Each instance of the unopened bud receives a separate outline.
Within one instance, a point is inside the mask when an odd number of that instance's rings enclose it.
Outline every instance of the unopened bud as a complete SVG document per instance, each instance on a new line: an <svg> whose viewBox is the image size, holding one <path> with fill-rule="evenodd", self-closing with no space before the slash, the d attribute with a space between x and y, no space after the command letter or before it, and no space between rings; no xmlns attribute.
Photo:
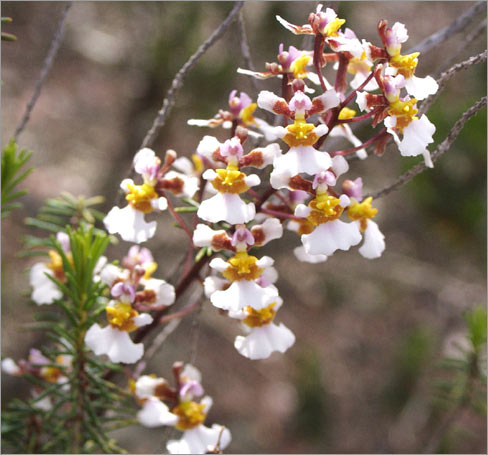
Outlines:
<svg viewBox="0 0 488 455"><path fill-rule="evenodd" d="M165 168L166 166L170 166L176 159L177 158L177 154L174 150L170 149L166 151L164 164Z"/></svg>

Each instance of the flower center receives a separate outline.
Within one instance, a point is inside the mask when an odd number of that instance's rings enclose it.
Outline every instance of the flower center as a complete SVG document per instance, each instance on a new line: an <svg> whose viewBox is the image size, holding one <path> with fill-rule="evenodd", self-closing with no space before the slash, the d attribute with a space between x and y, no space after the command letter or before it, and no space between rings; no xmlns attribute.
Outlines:
<svg viewBox="0 0 488 455"><path fill-rule="evenodd" d="M251 103L250 105L241 110L240 114L239 115L244 124L248 125L255 124L254 116L252 115L256 109L257 107L257 103Z"/></svg>
<svg viewBox="0 0 488 455"><path fill-rule="evenodd" d="M356 111L352 109L345 107L340 111L338 118L339 120L343 120L352 118L356 115Z"/></svg>
<svg viewBox="0 0 488 455"><path fill-rule="evenodd" d="M418 109L414 107L417 102L416 98L412 98L412 99L405 101L398 99L390 104L390 106L388 110L388 114L396 117L397 121L395 128L399 129L401 131L413 121L419 118L414 115L418 113Z"/></svg>
<svg viewBox="0 0 488 455"><path fill-rule="evenodd" d="M57 383L59 378L63 375L62 374L61 372L58 368L50 366L48 367L42 367L40 371L40 374L43 379L51 383Z"/></svg>
<svg viewBox="0 0 488 455"><path fill-rule="evenodd" d="M417 57L421 54L419 52L415 52L407 55L398 55L391 57L390 62L391 66L397 68L399 74L403 75L407 79L413 76L415 70L418 63Z"/></svg>
<svg viewBox="0 0 488 455"><path fill-rule="evenodd" d="M310 146L314 144L318 140L318 136L314 133L315 125L306 123L306 120L302 118L297 118L292 125L287 126L288 133L283 137L283 141L291 147L304 146Z"/></svg>
<svg viewBox="0 0 488 455"><path fill-rule="evenodd" d="M134 317L138 316L138 312L132 308L130 304L122 303L117 303L113 306L108 306L105 308L107 316L108 322L112 327L121 331L125 331L130 332L137 329L138 327L133 320Z"/></svg>
<svg viewBox="0 0 488 455"><path fill-rule="evenodd" d="M308 205L312 210L307 219L312 225L317 226L336 219L340 217L344 209L340 204L340 200L338 198L331 196L326 193L320 193Z"/></svg>
<svg viewBox="0 0 488 455"><path fill-rule="evenodd" d="M249 189L244 180L247 175L239 171L237 166L229 164L226 169L216 169L217 177L210 183L221 193L226 193L239 194L244 192Z"/></svg>
<svg viewBox="0 0 488 455"><path fill-rule="evenodd" d="M185 401L180 403L172 409L172 413L178 416L178 420L175 426L178 430L183 431L188 430L194 428L203 423L206 417L205 406L204 404L199 404L193 401Z"/></svg>
<svg viewBox="0 0 488 455"><path fill-rule="evenodd" d="M261 327L270 324L273 320L276 314L276 310L274 310L274 306L276 305L276 301L268 306L260 310L256 310L250 306L245 307L245 311L248 315L241 321L250 327Z"/></svg>
<svg viewBox="0 0 488 455"><path fill-rule="evenodd" d="M158 196L152 185L145 183L141 185L136 185L128 184L129 193L126 195L126 199L133 208L140 211L144 213L149 213L153 211L151 200L157 198Z"/></svg>
<svg viewBox="0 0 488 455"><path fill-rule="evenodd" d="M48 252L51 262L46 265L52 271L54 275L59 281L64 282L65 280L65 274L64 272L62 258L57 251L53 250L49 250ZM71 263L71 253L68 253L67 257Z"/></svg>
<svg viewBox="0 0 488 455"><path fill-rule="evenodd" d="M373 198L368 196L363 202L359 203L354 203L349 206L347 213L349 218L355 221L360 220L360 228L361 232L365 232L367 225L367 219L375 217L378 211L377 209L372 207L371 203Z"/></svg>
<svg viewBox="0 0 488 455"><path fill-rule="evenodd" d="M322 33L323 35L328 37L337 36L339 28L347 21L344 19L336 18L327 24L323 29Z"/></svg>
<svg viewBox="0 0 488 455"><path fill-rule="evenodd" d="M310 60L312 58L311 57L305 54L294 60L290 67L291 72L293 72L294 77L302 79L306 77L307 75L306 66Z"/></svg>
<svg viewBox="0 0 488 455"><path fill-rule="evenodd" d="M230 258L228 261L229 267L221 273L222 275L230 281L249 280L247 281L258 279L263 270L256 265L258 259L254 256L250 256L247 252L243 251L241 252L237 252L234 257Z"/></svg>

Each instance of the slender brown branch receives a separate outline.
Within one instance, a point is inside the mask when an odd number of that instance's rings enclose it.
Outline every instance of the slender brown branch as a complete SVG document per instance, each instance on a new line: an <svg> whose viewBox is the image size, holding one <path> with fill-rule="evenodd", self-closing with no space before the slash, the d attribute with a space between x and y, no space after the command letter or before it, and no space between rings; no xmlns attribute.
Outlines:
<svg viewBox="0 0 488 455"><path fill-rule="evenodd" d="M449 59L442 65L438 71L436 71L436 75L440 75L441 73L445 71L453 65L456 61L461 53L474 41L486 31L487 24L487 20L486 18L482 21L462 40L461 45L456 51L452 53Z"/></svg>
<svg viewBox="0 0 488 455"><path fill-rule="evenodd" d="M164 316L159 319L159 323L165 323L170 321L174 319L180 319L192 312L202 305L202 301L198 300L192 304L187 306L182 309L178 311Z"/></svg>
<svg viewBox="0 0 488 455"><path fill-rule="evenodd" d="M220 39L231 24L235 20L236 16L243 6L244 1L236 2L230 13L217 29L212 34L198 49L189 59L178 72L173 80L161 107L150 129L145 136L140 148L151 146L154 141L159 130L164 124L175 102L175 98L176 94L183 84L183 81L193 68L204 53L216 42Z"/></svg>
<svg viewBox="0 0 488 455"><path fill-rule="evenodd" d="M303 220L303 218L290 214L271 209L261 208L261 213L265 213L279 218L284 218L299 221Z"/></svg>
<svg viewBox="0 0 488 455"><path fill-rule="evenodd" d="M255 71L255 66L252 59L248 40L246 31L244 15L241 9L238 16L238 22L240 38L240 44L241 52L247 67L250 71ZM256 93L259 92L259 84L257 79L251 76L250 81Z"/></svg>
<svg viewBox="0 0 488 455"><path fill-rule="evenodd" d="M175 209L173 204L167 195L166 195L163 190L162 192L165 197L167 201L169 211L174 218L187 235L189 237L191 245L193 246L193 234L181 216Z"/></svg>
<svg viewBox="0 0 488 455"><path fill-rule="evenodd" d="M478 63L486 62L487 58L487 49L481 53L468 59L453 66L448 70L442 73L437 80L439 87L437 91L434 95L429 96L422 104L419 110L419 116L425 113L438 97L440 93L444 88L448 80L450 80L454 75L460 71L465 70Z"/></svg>
<svg viewBox="0 0 488 455"><path fill-rule="evenodd" d="M343 156L348 155L361 149L369 146L386 134L386 128L383 128L380 132L368 140L358 146L330 153L332 157L340 155L341 156Z"/></svg>
<svg viewBox="0 0 488 455"><path fill-rule="evenodd" d="M487 97L485 96L476 103L463 114L456 122L446 138L431 155L432 161L435 162L449 149L468 120L486 105L487 101ZM374 199L388 194L397 189L409 181L414 177L427 169L426 164L423 162L415 166L405 173L395 182L380 190L365 197L372 196Z"/></svg>
<svg viewBox="0 0 488 455"><path fill-rule="evenodd" d="M434 33L418 44L409 49L406 53L410 53L416 51L424 53L434 48L445 41L454 34L464 31L469 24L485 12L486 5L486 1L479 1L474 6L458 17L449 25Z"/></svg>
<svg viewBox="0 0 488 455"><path fill-rule="evenodd" d="M14 139L17 140L20 134L21 134L29 120L33 109L40 95L41 90L46 79L51 69L57 53L60 47L64 31L67 15L72 5L70 0L66 5L62 13L53 39L50 45L48 53L43 63L40 75L35 85L34 91L26 107L23 117L14 134Z"/></svg>

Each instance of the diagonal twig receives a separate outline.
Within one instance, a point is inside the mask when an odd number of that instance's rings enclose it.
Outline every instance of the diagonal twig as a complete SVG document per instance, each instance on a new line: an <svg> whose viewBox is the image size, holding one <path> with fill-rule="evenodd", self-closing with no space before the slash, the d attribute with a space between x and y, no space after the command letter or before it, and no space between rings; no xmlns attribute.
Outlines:
<svg viewBox="0 0 488 455"><path fill-rule="evenodd" d="M487 20L486 18L478 24L462 41L462 44L441 67L435 74L438 75L445 71L453 65L458 58L459 55L474 41L486 31L487 24Z"/></svg>
<svg viewBox="0 0 488 455"><path fill-rule="evenodd" d="M43 63L39 78L35 85L34 91L27 105L21 121L16 130L13 138L17 141L18 137L24 129L30 118L31 113L37 101L46 78L50 71L57 53L61 44L67 15L72 5L70 0L66 5L61 15L57 29L50 45L48 53Z"/></svg>
<svg viewBox="0 0 488 455"><path fill-rule="evenodd" d="M446 138L431 155L432 161L435 162L447 151L455 140L467 121L487 104L487 97L485 96L466 111L463 114L456 122ZM423 161L399 177L397 181L380 190L364 197L372 196L374 199L388 194L397 189L409 181L414 177L428 168Z"/></svg>
<svg viewBox="0 0 488 455"><path fill-rule="evenodd" d="M446 40L453 35L464 30L470 23L484 13L486 8L486 1L479 1L472 7L457 18L449 25L434 33L425 39L420 43L410 48L406 53L417 52L424 53L432 49Z"/></svg>
<svg viewBox="0 0 488 455"><path fill-rule="evenodd" d="M173 80L161 107L150 129L145 136L140 148L151 146L155 139L157 132L164 124L175 102L175 96L178 90L182 87L184 78L186 77L196 64L201 56L216 42L220 39L233 21L234 21L237 14L243 6L243 1L236 2L230 13L217 29L212 34L198 49L189 59L178 72Z"/></svg>
<svg viewBox="0 0 488 455"><path fill-rule="evenodd" d="M245 25L245 21L244 16L242 10L239 12L238 21L240 38L240 42L241 52L247 67L250 71L255 71L255 66L251 57L249 44L246 31ZM253 87L256 92L259 92L259 85L257 79L251 76L250 80Z"/></svg>
<svg viewBox="0 0 488 455"><path fill-rule="evenodd" d="M420 108L418 113L419 117L426 112L433 103L437 98L444 87L447 81L460 71L465 70L475 64L486 62L487 58L487 49L481 53L468 59L453 66L448 70L442 73L437 80L439 87L437 91L434 95L429 96L422 104Z"/></svg>

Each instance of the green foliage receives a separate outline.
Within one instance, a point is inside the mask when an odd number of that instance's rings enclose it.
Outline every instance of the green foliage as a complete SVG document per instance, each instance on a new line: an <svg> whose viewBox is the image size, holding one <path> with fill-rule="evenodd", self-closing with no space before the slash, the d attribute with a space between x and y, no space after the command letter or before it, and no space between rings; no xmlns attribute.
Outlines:
<svg viewBox="0 0 488 455"><path fill-rule="evenodd" d="M15 35L1 31L1 40L4 41L16 41L17 39L17 37ZM1 17L1 22L2 26L5 24L10 23L12 22L12 18L8 17Z"/></svg>
<svg viewBox="0 0 488 455"><path fill-rule="evenodd" d="M33 154L25 149L19 151L16 143L13 138L8 145L2 149L1 164L1 210L2 218L6 217L11 210L21 207L21 203L13 201L26 194L26 190L20 191L16 190L17 185L27 177L32 172L32 168L21 170Z"/></svg>
<svg viewBox="0 0 488 455"><path fill-rule="evenodd" d="M50 317L38 323L46 331L54 343L42 349L42 354L52 362L50 366L66 377L66 381L50 381L44 376L29 372L22 376L35 387L35 395L30 400L10 400L2 417L2 434L4 446L18 453L89 453L93 452L116 453L124 452L107 434L112 429L135 423L133 398L129 392L121 389L106 379L108 371L121 371L120 366L106 362L101 362L87 351L84 340L86 332L104 309L107 299L103 296L106 291L106 285L94 278L97 266L109 242L109 237L106 233L94 232L93 227L82 226L74 230L68 227L66 231L69 237L70 253L65 252L53 235L47 245L61 257L64 272L62 276L50 277L64 295L53 303L61 315L56 318ZM51 406L40 408L40 401L48 398ZM59 361L60 356L67 356L72 360L66 364Z"/></svg>
<svg viewBox="0 0 488 455"><path fill-rule="evenodd" d="M31 217L26 218L25 223L28 225L50 233L56 233L60 231L64 231L67 225L74 226L94 226L97 221L101 221L105 215L93 207L100 204L104 201L104 196L98 196L87 198L80 196L76 197L70 194L65 192L60 197L48 199L35 218ZM31 235L23 237L24 245L27 251L22 255L38 255L40 251L32 250L38 247L48 246L49 241L43 238ZM100 233L105 231L95 228L93 232Z"/></svg>

